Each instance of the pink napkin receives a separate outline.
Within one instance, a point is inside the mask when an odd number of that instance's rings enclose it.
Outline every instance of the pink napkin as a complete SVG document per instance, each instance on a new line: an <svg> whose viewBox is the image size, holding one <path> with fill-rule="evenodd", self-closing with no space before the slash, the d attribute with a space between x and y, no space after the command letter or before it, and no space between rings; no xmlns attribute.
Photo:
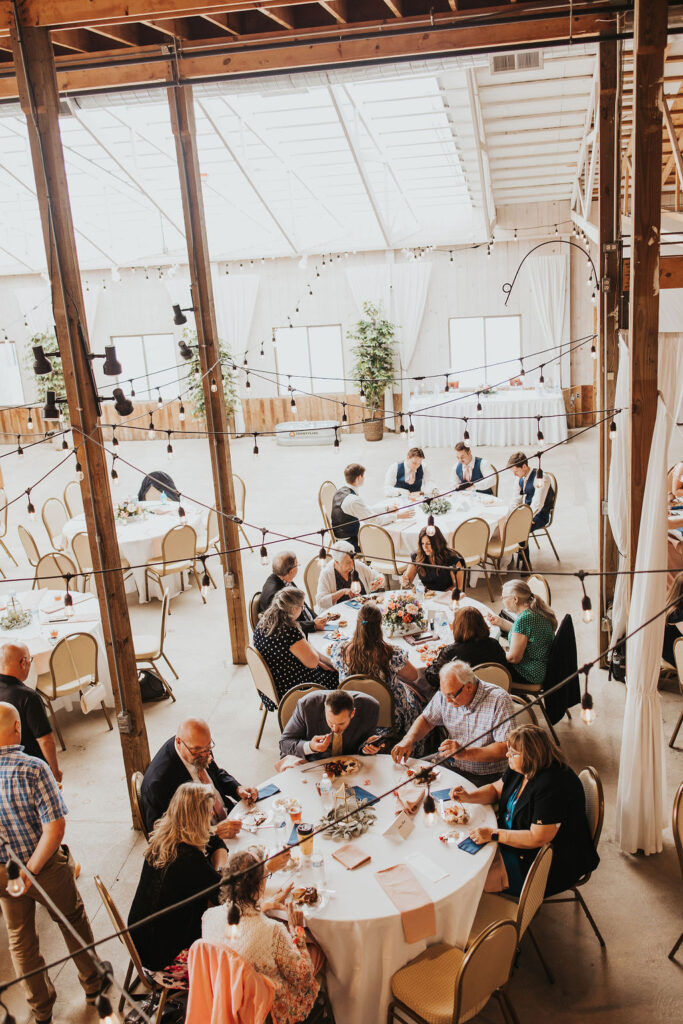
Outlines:
<svg viewBox="0 0 683 1024"><path fill-rule="evenodd" d="M350 844L346 844L338 848L332 855L336 859L348 870L353 870L370 861L370 855L365 853L357 847Z"/></svg>
<svg viewBox="0 0 683 1024"><path fill-rule="evenodd" d="M292 767L306 763L304 758L300 758L294 755L287 755L275 763L274 767L277 772L282 772L291 767Z"/></svg>
<svg viewBox="0 0 683 1024"><path fill-rule="evenodd" d="M436 923L434 905L412 871L406 865L401 864L376 872L376 878L396 908L400 911L405 939L408 944L436 936Z"/></svg>
<svg viewBox="0 0 683 1024"><path fill-rule="evenodd" d="M395 815L403 811L410 816L414 816L417 812L421 805L425 795L425 788L410 784L404 786L394 794L397 802L395 809Z"/></svg>

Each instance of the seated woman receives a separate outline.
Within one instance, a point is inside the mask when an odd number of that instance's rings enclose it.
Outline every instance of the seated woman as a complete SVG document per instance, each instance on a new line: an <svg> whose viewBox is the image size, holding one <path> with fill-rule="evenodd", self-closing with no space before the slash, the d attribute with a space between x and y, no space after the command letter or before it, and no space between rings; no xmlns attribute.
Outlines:
<svg viewBox="0 0 683 1024"><path fill-rule="evenodd" d="M341 540L329 547L332 561L328 561L319 576L316 598L316 609L320 612L339 602L356 596L350 588L356 577L360 586L359 594L365 594L384 589L386 585L384 576L360 561L354 562L355 550L350 542Z"/></svg>
<svg viewBox="0 0 683 1024"><path fill-rule="evenodd" d="M451 590L456 586L462 591L464 584L464 561L460 555L449 547L444 536L438 527L433 527L434 533L430 536L428 527L423 527L419 534L417 552L411 556L413 564L408 567L404 573L401 581L403 586L409 586L417 574L426 589L445 592Z"/></svg>
<svg viewBox="0 0 683 1024"><path fill-rule="evenodd" d="M439 686L439 673L442 666L449 662L457 660L464 661L473 668L485 662L493 662L503 665L507 664L505 652L497 640L490 636L489 627L480 611L473 607L464 607L455 612L452 625L453 643L443 648L437 658L425 671L426 680L437 690Z"/></svg>
<svg viewBox="0 0 683 1024"><path fill-rule="evenodd" d="M454 787L450 797L465 803L498 805L496 829L482 827L471 830L470 836L477 844L497 839L507 872L510 894L519 895L527 873L539 848L547 843L552 844L553 856L545 894L549 896L570 889L584 875L595 869L599 862L586 817L584 792L580 781L546 730L532 724L513 729L507 736L508 767L501 780L468 793L463 787Z"/></svg>
<svg viewBox="0 0 683 1024"><path fill-rule="evenodd" d="M277 987L271 1013L274 1024L296 1024L306 1021L313 1009L319 988L314 967L297 914L288 904L289 929L283 922L266 917L266 910L284 910L284 899L291 888L279 891L270 902L264 901L266 881L265 866L262 862L263 850L255 847L230 856L227 872L238 875L236 882L225 885L221 895L221 905L206 911L202 921L202 938L210 942L226 945L261 973L271 979ZM226 904L233 899L241 914L236 936L228 933Z"/></svg>
<svg viewBox="0 0 683 1024"><path fill-rule="evenodd" d="M349 675L362 674L385 683L392 693L394 700L394 713L393 730L403 737L427 703L409 684L415 684L418 679L418 671L408 659L408 653L405 649L394 647L385 641L382 632L382 612L374 602L367 602L358 615L354 635L350 640L340 639L333 645L331 656L333 663L338 669L341 682ZM421 756L422 751L418 751L414 756Z"/></svg>
<svg viewBox="0 0 683 1024"><path fill-rule="evenodd" d="M261 617L253 634L253 643L266 662L272 674L279 699L292 687L305 683L316 683L327 689L335 689L338 685L337 673L327 656L316 651L307 640L298 621L305 601L305 592L293 587L286 587L276 594L270 606ZM261 694L265 706L270 710L276 710L271 699Z"/></svg>
<svg viewBox="0 0 683 1024"><path fill-rule="evenodd" d="M666 601L667 606L671 606L666 618L662 657L670 664L674 664L674 654L673 649L675 640L683 635L677 624L683 622L683 573L679 573L674 580L668 593Z"/></svg>
<svg viewBox="0 0 683 1024"><path fill-rule="evenodd" d="M216 897L221 875L209 860L210 827L214 796L211 787L198 782L188 782L180 785L174 794L166 812L155 824L145 856L139 882L128 917L129 926L154 913L216 884ZM131 935L144 966L166 987L184 989L188 988L187 956L189 947L201 934L201 918L209 903L209 896L202 896L179 909L132 930ZM222 849L222 866L227 862L227 853Z"/></svg>
<svg viewBox="0 0 683 1024"><path fill-rule="evenodd" d="M548 659L557 627L557 617L543 599L533 593L526 582L520 579L506 581L502 589L503 608L515 617L513 622L492 614L487 615L488 621L509 633L509 648L507 654L507 663L515 682L542 685L545 680Z"/></svg>

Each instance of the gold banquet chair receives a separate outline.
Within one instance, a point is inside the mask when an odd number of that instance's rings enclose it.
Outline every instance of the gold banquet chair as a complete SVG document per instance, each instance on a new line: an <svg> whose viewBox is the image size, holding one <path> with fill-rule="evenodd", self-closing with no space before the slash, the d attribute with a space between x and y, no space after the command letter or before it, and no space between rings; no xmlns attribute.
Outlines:
<svg viewBox="0 0 683 1024"><path fill-rule="evenodd" d="M92 569L92 561L88 536L86 532L80 531L73 536L71 543L71 549L79 569L83 575L80 580L83 592L87 589L91 579Z"/></svg>
<svg viewBox="0 0 683 1024"><path fill-rule="evenodd" d="M53 549L62 550L67 546L62 538L62 532L69 518L65 508L60 499L52 497L47 499L43 505L41 513L42 520Z"/></svg>
<svg viewBox="0 0 683 1024"><path fill-rule="evenodd" d="M282 732L295 711L296 706L300 698L311 692L318 691L325 689L316 683L296 685L287 691L279 702L277 711L279 727Z"/></svg>
<svg viewBox="0 0 683 1024"><path fill-rule="evenodd" d="M498 497L499 485L499 472L495 466L491 462L490 464L492 469L495 474L494 479L490 482L490 486L494 496Z"/></svg>
<svg viewBox="0 0 683 1024"><path fill-rule="evenodd" d="M485 577L491 601L494 599L489 575L485 565L487 556L490 534L489 524L482 517L472 517L460 524L452 533L450 547L461 555L465 563L466 571L480 565Z"/></svg>
<svg viewBox="0 0 683 1024"><path fill-rule="evenodd" d="M210 548L214 548L217 553L220 549L219 544L220 536L218 518L218 514L216 508L211 508L208 513L205 540L201 548L197 547L196 552L198 559L208 554ZM213 587L216 589L216 585L207 563L206 571Z"/></svg>
<svg viewBox="0 0 683 1024"><path fill-rule="evenodd" d="M683 697L683 636L676 638L673 645L674 658L679 689ZM674 747L678 734L683 723L683 709L679 715L676 725L669 741L669 747Z"/></svg>
<svg viewBox="0 0 683 1024"><path fill-rule="evenodd" d="M516 716L513 721L513 727L524 725L537 725L538 721L533 707L528 704L526 700L519 696L510 694Z"/></svg>
<svg viewBox="0 0 683 1024"><path fill-rule="evenodd" d="M502 535L498 538L489 539L486 560L493 563L500 571L503 559L520 553L528 571L530 570L527 553L529 535L533 518L531 508L525 504L516 507L512 510L503 524Z"/></svg>
<svg viewBox="0 0 683 1024"><path fill-rule="evenodd" d="M147 665L153 669L159 677L171 699L175 702L176 698L170 685L167 681L156 663L163 658L177 680L179 677L164 650L166 635L169 598L169 590L164 587L161 609L159 634L147 634L133 635L133 640L136 664L143 666Z"/></svg>
<svg viewBox="0 0 683 1024"><path fill-rule="evenodd" d="M142 802L141 789L144 776L143 772L139 771L134 771L131 776L130 787L131 797L133 808L137 817L146 840L149 841L149 834L146 827L144 815L142 809Z"/></svg>
<svg viewBox="0 0 683 1024"><path fill-rule="evenodd" d="M477 677L488 683L496 685L509 692L512 684L512 677L509 669L505 666L496 662L487 662L473 667L473 671Z"/></svg>
<svg viewBox="0 0 683 1024"><path fill-rule="evenodd" d="M678 788L674 798L672 817L672 826L675 844L682 876L683 876L683 781ZM683 931L669 953L668 958L673 960L678 950L683 942Z"/></svg>
<svg viewBox="0 0 683 1024"><path fill-rule="evenodd" d="M81 488L77 481L73 480L66 485L63 495L64 505L70 518L73 518L84 512Z"/></svg>
<svg viewBox="0 0 683 1024"><path fill-rule="evenodd" d="M315 609L317 591L319 578L323 568L318 563L318 557L316 556L309 561L305 567L303 577L311 609Z"/></svg>
<svg viewBox="0 0 683 1024"><path fill-rule="evenodd" d="M61 590L63 585L63 578L67 575L75 576L77 572L76 565L68 556L60 552L55 551L47 553L40 558L36 566L32 589L46 589Z"/></svg>
<svg viewBox="0 0 683 1024"><path fill-rule="evenodd" d="M468 949L483 931L494 923L503 920L513 921L517 930L517 945L519 946L524 935L527 930L550 982L554 983L554 978L544 958L529 925L543 903L554 850L550 844L545 844L539 850L527 874L518 900L491 893L483 893L480 901L467 944Z"/></svg>
<svg viewBox="0 0 683 1024"><path fill-rule="evenodd" d="M18 563L9 549L4 539L6 537L8 528L8 509L6 491L0 487L0 545L14 564L18 566Z"/></svg>
<svg viewBox="0 0 683 1024"><path fill-rule="evenodd" d="M380 710L377 725L382 728L392 728L394 720L394 700L390 689L382 682L361 674L349 676L340 684L339 689L359 692L373 697L380 703Z"/></svg>
<svg viewBox="0 0 683 1024"><path fill-rule="evenodd" d="M89 687L98 683L98 650L96 638L89 633L81 632L63 637L56 645L50 654L49 671L38 676L36 688L48 705L54 730L59 740L62 750L66 749L63 737L54 712L53 702L63 697L76 692L82 693ZM101 700L101 706L110 731L113 727L105 703Z"/></svg>
<svg viewBox="0 0 683 1024"><path fill-rule="evenodd" d="M261 654L252 645L248 645L246 652L247 663L261 703L259 710L263 710L263 713L255 745L258 750L269 709L261 698L261 693L271 700L276 709L280 703L273 677L267 664Z"/></svg>
<svg viewBox="0 0 683 1024"><path fill-rule="evenodd" d="M373 524L365 524L360 527L358 537L360 551L366 563L378 572L383 574L389 583L390 577L399 577L403 574L397 563L394 542L388 531L381 526Z"/></svg>
<svg viewBox="0 0 683 1024"><path fill-rule="evenodd" d="M244 481L238 474L233 474L233 485L234 489L236 514L240 519L244 520L245 516L246 494L246 486ZM240 523L239 529L249 548L253 553L254 548L245 530L244 526Z"/></svg>
<svg viewBox="0 0 683 1024"><path fill-rule="evenodd" d="M251 598L249 604L249 620L252 631L256 628L260 617L259 608L259 604L262 591L258 590Z"/></svg>
<svg viewBox="0 0 683 1024"><path fill-rule="evenodd" d="M550 587L545 577L539 574L533 574L527 577L526 582L534 595L541 598L549 605L551 605L551 592Z"/></svg>
<svg viewBox="0 0 683 1024"><path fill-rule="evenodd" d="M557 561L560 562L560 559L549 531L549 527L553 524L555 510L558 498L558 490L557 479L554 474L546 471L555 497L549 513L549 519L547 525L537 528L531 535L539 549L540 545L537 534L542 534L546 536L550 544Z"/></svg>
<svg viewBox="0 0 683 1024"><path fill-rule="evenodd" d="M517 928L512 920L503 920L491 925L479 935L466 952L444 943L432 944L419 956L393 975L391 983L393 997L388 1010L387 1023L412 1024L463 1024L482 1010L492 996L496 997L505 1021L519 1022L504 987L508 982L517 945Z"/></svg>
<svg viewBox="0 0 683 1024"><path fill-rule="evenodd" d="M196 533L193 527L186 524L180 524L169 530L162 539L161 566L158 558L150 559L145 570L145 582L146 598L149 602L149 580L156 582L163 594L164 589L162 581L167 576L180 573L181 591L184 591L184 572L192 572L204 605L206 600L201 591L201 585L196 566Z"/></svg>
<svg viewBox="0 0 683 1024"><path fill-rule="evenodd" d="M35 568L40 560L41 556L35 540L32 534L22 524L18 524L17 529L20 542L30 565Z"/></svg>
<svg viewBox="0 0 683 1024"><path fill-rule="evenodd" d="M335 540L331 523L332 503L334 496L339 488L331 481L327 480L321 484L318 494L318 503L325 528L329 531L330 541Z"/></svg>

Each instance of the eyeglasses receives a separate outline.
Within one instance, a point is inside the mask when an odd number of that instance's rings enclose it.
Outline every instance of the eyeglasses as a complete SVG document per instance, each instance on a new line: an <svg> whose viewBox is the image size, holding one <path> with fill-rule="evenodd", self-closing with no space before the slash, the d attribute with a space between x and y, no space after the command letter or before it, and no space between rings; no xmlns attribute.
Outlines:
<svg viewBox="0 0 683 1024"><path fill-rule="evenodd" d="M28 655L29 656L22 656L21 661L26 663L30 666L34 660L32 656Z"/></svg>
<svg viewBox="0 0 683 1024"><path fill-rule="evenodd" d="M508 747L506 751L506 757L514 757L519 756L519 752L509 747Z"/></svg>
<svg viewBox="0 0 683 1024"><path fill-rule="evenodd" d="M458 690L455 694L446 694L445 699L450 703L454 703L463 691L467 684L463 684Z"/></svg>
<svg viewBox="0 0 683 1024"><path fill-rule="evenodd" d="M208 746L202 747L190 747L181 739L179 740L191 756L199 756L205 753L211 753L215 746L215 742L212 740Z"/></svg>

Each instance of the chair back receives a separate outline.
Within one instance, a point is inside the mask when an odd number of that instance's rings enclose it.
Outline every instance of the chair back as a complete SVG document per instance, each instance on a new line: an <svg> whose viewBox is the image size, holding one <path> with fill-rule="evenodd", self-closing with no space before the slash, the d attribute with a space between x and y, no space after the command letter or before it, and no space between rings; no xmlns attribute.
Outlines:
<svg viewBox="0 0 683 1024"><path fill-rule="evenodd" d="M495 662L487 662L473 667L473 671L478 678L488 683L499 686L509 693L512 683L512 678L509 669L505 666Z"/></svg>
<svg viewBox="0 0 683 1024"><path fill-rule="evenodd" d="M310 692L325 689L317 684L303 684L293 687L285 693L278 706L278 724L282 732L293 714L297 704L300 698Z"/></svg>
<svg viewBox="0 0 683 1024"><path fill-rule="evenodd" d="M69 684L80 683L83 688L97 681L97 668L98 654L97 641L91 633L73 633L61 639L52 650L49 663L52 686L51 700L57 699L59 687Z"/></svg>
<svg viewBox="0 0 683 1024"><path fill-rule="evenodd" d="M208 1024L209 1020L225 1022L250 1021L272 1024L271 1010L278 987L275 982L225 944L213 943L201 938L195 940L190 947L187 961L189 980L189 989L186 1012L181 1018L189 1024ZM214 1001L214 992L221 995ZM213 1004L213 1012L207 1008Z"/></svg>
<svg viewBox="0 0 683 1024"><path fill-rule="evenodd" d="M71 544L72 552L78 565L80 571L90 573L92 570L92 560L88 536L86 532L80 531L73 536Z"/></svg>
<svg viewBox="0 0 683 1024"><path fill-rule="evenodd" d="M125 947L138 977L147 989L151 988L144 968L130 933L125 931L126 925L114 901L99 875L94 875L94 881L103 904L113 926L114 930Z"/></svg>
<svg viewBox="0 0 683 1024"><path fill-rule="evenodd" d="M360 674L348 676L340 685L338 689L360 692L375 698L380 704L379 715L377 725L383 728L391 728L393 724L394 706L393 696L390 690L383 682Z"/></svg>
<svg viewBox="0 0 683 1024"><path fill-rule="evenodd" d="M554 512L557 505L558 493L557 477L552 473L546 471L552 489L554 493L554 499L549 511L549 517L547 525L548 526L552 525L554 517Z"/></svg>
<svg viewBox="0 0 683 1024"><path fill-rule="evenodd" d="M499 484L499 474L497 469L491 462L490 464L492 469L495 474L495 476L490 483L491 490L495 496L498 496Z"/></svg>
<svg viewBox="0 0 683 1024"><path fill-rule="evenodd" d="M504 523L501 540L501 555L516 551L520 544L527 544L532 523L533 515L530 506L523 504L513 509Z"/></svg>
<svg viewBox="0 0 683 1024"><path fill-rule="evenodd" d="M460 524L453 532L450 543L451 548L459 553L464 560L466 566L476 565L485 559L490 535L490 529L488 523L481 517L472 517Z"/></svg>
<svg viewBox="0 0 683 1024"><path fill-rule="evenodd" d="M392 573L399 575L401 571L396 564L396 557L393 539L386 529L374 524L364 524L359 528L358 539L361 552L365 559L371 563L378 562L385 563L389 566Z"/></svg>
<svg viewBox="0 0 683 1024"><path fill-rule="evenodd" d="M60 499L53 497L46 500L42 508L41 516L52 547L59 549L64 546L61 537L64 526L68 520L68 516L65 508Z"/></svg>
<svg viewBox="0 0 683 1024"><path fill-rule="evenodd" d="M518 935L520 940L543 902L553 855L553 850L551 844L545 844L538 852L526 876L518 902L517 923Z"/></svg>
<svg viewBox="0 0 683 1024"><path fill-rule="evenodd" d="M6 491L0 487L0 537L5 537L7 532L8 520L8 511Z"/></svg>
<svg viewBox="0 0 683 1024"><path fill-rule="evenodd" d="M538 723L533 707L529 707L524 699L517 695L510 695L514 706L514 711L518 713L514 720L514 727L525 725L537 725Z"/></svg>
<svg viewBox="0 0 683 1024"><path fill-rule="evenodd" d="M546 579L542 575L536 574L526 577L526 582L535 596L539 597L543 600L550 606L551 604L551 592L550 587Z"/></svg>
<svg viewBox="0 0 683 1024"><path fill-rule="evenodd" d="M259 603L262 591L258 590L252 597L249 604L249 618L252 631L256 628L260 615L259 610Z"/></svg>
<svg viewBox="0 0 683 1024"><path fill-rule="evenodd" d="M238 474L233 474L233 484L235 500L235 507L236 515L240 518L244 519L244 514L246 499L246 488L244 480Z"/></svg>
<svg viewBox="0 0 683 1024"><path fill-rule="evenodd" d="M17 529L19 539L30 565L35 568L41 558L39 550L33 536L22 524L18 524Z"/></svg>
<svg viewBox="0 0 683 1024"><path fill-rule="evenodd" d="M218 515L217 510L212 507L209 511L207 519L206 536L206 551L211 546L218 542L220 537Z"/></svg>
<svg viewBox="0 0 683 1024"><path fill-rule="evenodd" d="M674 799L672 817L672 825L675 844L678 856L680 869L683 877L683 783L682 781L676 792Z"/></svg>
<svg viewBox="0 0 683 1024"><path fill-rule="evenodd" d="M133 806L145 838L149 841L149 835L145 823L145 819L142 811L141 790L142 784L144 777L143 773L139 771L132 772L130 786L131 798Z"/></svg>
<svg viewBox="0 0 683 1024"><path fill-rule="evenodd" d="M35 571L34 585L40 589L51 589L58 590L62 588L60 580L51 577L63 577L68 574L75 575L77 571L75 564L67 555L59 552L49 552L39 558Z"/></svg>
<svg viewBox="0 0 683 1024"><path fill-rule="evenodd" d="M455 989L455 1010L452 1020L456 1022L468 1020L482 1008L494 992L507 983L518 943L516 924L510 920L494 922L480 934L468 949L456 978Z"/></svg>
<svg viewBox="0 0 683 1024"><path fill-rule="evenodd" d="M317 593L319 577L322 569L318 562L318 557L316 556L309 561L305 567L303 575L305 585L308 596L310 607L315 609L315 602Z"/></svg>
<svg viewBox="0 0 683 1024"><path fill-rule="evenodd" d="M83 513L84 509L81 488L79 482L72 480L66 485L63 495L64 505L70 518L74 518L76 516Z"/></svg>
<svg viewBox="0 0 683 1024"><path fill-rule="evenodd" d="M683 694L683 635L675 639L673 644L674 660L678 679L678 683L681 694Z"/></svg>
<svg viewBox="0 0 683 1024"><path fill-rule="evenodd" d="M163 654L167 626L169 603L169 592L168 588L164 588L163 591L160 620L160 629L159 652Z"/></svg>
<svg viewBox="0 0 683 1024"><path fill-rule="evenodd" d="M166 533L162 539L162 558L165 563L193 561L196 555L196 531L189 524L182 524L174 527Z"/></svg>
<svg viewBox="0 0 683 1024"><path fill-rule="evenodd" d="M578 774L584 791L586 815L594 846L597 848L601 833L604 817L604 792L600 776L597 770L591 766L587 766Z"/></svg>
<svg viewBox="0 0 683 1024"><path fill-rule="evenodd" d="M280 699L277 692L272 674L264 658L256 648L252 645L248 645L246 652L247 664L250 670L254 684L257 690L269 698L277 707Z"/></svg>
<svg viewBox="0 0 683 1024"><path fill-rule="evenodd" d="M331 516L333 499L338 489L332 481L326 480L320 486L318 494L318 502L324 525L331 533Z"/></svg>

